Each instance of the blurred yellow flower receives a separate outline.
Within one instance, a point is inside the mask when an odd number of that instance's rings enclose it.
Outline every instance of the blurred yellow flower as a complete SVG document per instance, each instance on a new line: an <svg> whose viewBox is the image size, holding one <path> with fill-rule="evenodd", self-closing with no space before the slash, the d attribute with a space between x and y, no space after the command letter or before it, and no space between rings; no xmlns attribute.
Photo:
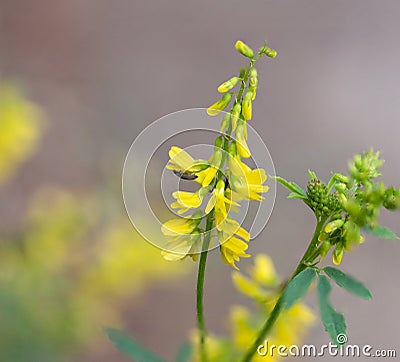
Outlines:
<svg viewBox="0 0 400 362"><path fill-rule="evenodd" d="M40 125L41 114L38 108L32 103L25 99L19 89L14 85L10 83L0 83L0 183L10 176L18 168L19 164L29 157L34 150L41 132Z"/></svg>

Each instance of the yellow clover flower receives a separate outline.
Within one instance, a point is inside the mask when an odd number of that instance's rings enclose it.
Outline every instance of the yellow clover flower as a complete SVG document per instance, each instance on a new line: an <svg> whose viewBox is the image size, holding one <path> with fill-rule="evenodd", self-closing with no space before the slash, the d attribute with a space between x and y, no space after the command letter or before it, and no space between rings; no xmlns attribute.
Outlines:
<svg viewBox="0 0 400 362"><path fill-rule="evenodd" d="M196 260L201 244L201 234L198 226L202 219L201 217L202 211L197 211L189 217L172 219L167 221L162 225L161 230L164 235L168 237L168 243L167 250L162 251L163 256L166 260L173 261L183 259L187 256L191 256L193 260Z"/></svg>
<svg viewBox="0 0 400 362"><path fill-rule="evenodd" d="M179 209L177 214L182 214L191 209L200 207L203 201L204 196L208 194L209 191L208 188L201 188L193 193L194 192L179 191L173 192L172 196L177 200L171 204L171 207Z"/></svg>
<svg viewBox="0 0 400 362"><path fill-rule="evenodd" d="M239 204L233 201L225 196L225 183L223 180L219 180L214 190L210 199L207 204L205 211L207 215L214 207L215 211L216 226L219 231L221 226L220 226L227 217L230 204L237 207L241 206ZM228 203L228 211L226 206Z"/></svg>

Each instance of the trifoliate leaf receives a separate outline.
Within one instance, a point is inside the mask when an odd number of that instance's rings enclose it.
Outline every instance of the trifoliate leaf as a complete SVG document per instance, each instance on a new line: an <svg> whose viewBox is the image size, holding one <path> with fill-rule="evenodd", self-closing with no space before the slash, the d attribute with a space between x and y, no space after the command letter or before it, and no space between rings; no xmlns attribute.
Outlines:
<svg viewBox="0 0 400 362"><path fill-rule="evenodd" d="M377 225L373 228L366 226L362 229L366 232L371 235L378 237L382 239L400 239L400 237L396 235L393 231L386 227Z"/></svg>
<svg viewBox="0 0 400 362"><path fill-rule="evenodd" d="M105 328L105 332L108 337L118 350L130 357L137 362L165 362L164 360L154 354L146 348L142 346L138 343L130 338L122 331L117 329L109 328Z"/></svg>
<svg viewBox="0 0 400 362"><path fill-rule="evenodd" d="M282 309L288 309L296 303L300 299L305 295L309 287L316 276L316 271L312 268L307 268L291 280L287 286L282 296Z"/></svg>
<svg viewBox="0 0 400 362"><path fill-rule="evenodd" d="M321 318L326 331L327 331L331 338L332 342L338 345L345 343L347 341L346 332L346 324L344 316L340 313L335 310L330 303L329 299L329 295L331 290L331 286L329 280L326 276L320 275L318 279L318 284L317 288L318 292L318 298Z"/></svg>
<svg viewBox="0 0 400 362"><path fill-rule="evenodd" d="M364 299L372 299L371 293L362 283L351 276L346 274L342 271L338 269L331 267L326 267L323 269L327 275L333 280L334 280L337 285L345 289L349 292Z"/></svg>

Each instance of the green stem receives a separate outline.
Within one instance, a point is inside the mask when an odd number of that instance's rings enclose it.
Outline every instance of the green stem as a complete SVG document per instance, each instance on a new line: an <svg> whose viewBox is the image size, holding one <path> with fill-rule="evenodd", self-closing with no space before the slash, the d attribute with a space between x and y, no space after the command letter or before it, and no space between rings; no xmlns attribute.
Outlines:
<svg viewBox="0 0 400 362"><path fill-rule="evenodd" d="M259 345L263 343L265 338L266 338L274 326L281 312L282 296L287 286L291 280L307 267L307 263L310 262L310 257L313 257L315 250L318 246L318 237L324 225L325 221L324 219L318 221L311 241L306 251L300 261L296 269L282 290L279 298L265 323L259 332L257 337L253 344L247 351L241 362L250 362L252 358L256 352Z"/></svg>
<svg viewBox="0 0 400 362"><path fill-rule="evenodd" d="M197 321L198 329L200 337L200 346L199 344L201 359L202 362L207 362L207 356L205 346L206 331L204 317L203 298L204 284L205 272L208 250L211 240L211 232L213 227L214 219L214 211L212 210L207 216L206 223L206 227L204 240L202 250L200 257L198 272L197 285L197 294L196 298L197 304Z"/></svg>

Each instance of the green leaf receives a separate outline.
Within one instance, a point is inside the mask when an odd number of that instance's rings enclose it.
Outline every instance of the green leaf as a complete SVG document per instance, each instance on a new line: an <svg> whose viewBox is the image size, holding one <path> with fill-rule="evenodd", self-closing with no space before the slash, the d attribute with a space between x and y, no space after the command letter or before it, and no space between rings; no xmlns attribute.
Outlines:
<svg viewBox="0 0 400 362"><path fill-rule="evenodd" d="M122 352L128 356L133 358L134 361L139 362L166 362L159 357L155 355L150 351L135 341L129 338L125 333L120 330L111 328L105 328L105 332L108 337L118 350Z"/></svg>
<svg viewBox="0 0 400 362"><path fill-rule="evenodd" d="M396 235L393 231L386 227L377 225L373 228L366 226L362 229L366 232L371 235L378 237L382 239L400 239L400 237Z"/></svg>
<svg viewBox="0 0 400 362"><path fill-rule="evenodd" d="M320 275L318 279L318 287L317 285L318 294L319 306L321 318L326 331L327 331L331 338L332 342L338 345L345 343L347 341L346 332L346 324L344 316L340 313L335 310L330 303L329 299L329 295L331 290L331 286L328 278L324 275Z"/></svg>
<svg viewBox="0 0 400 362"><path fill-rule="evenodd" d="M301 198L307 199L307 196L305 192L300 186L293 182L290 182L279 176L272 176L270 177L276 180L276 181L285 187L290 191L301 196L303 197Z"/></svg>
<svg viewBox="0 0 400 362"><path fill-rule="evenodd" d="M282 297L282 309L288 309L295 304L295 302L302 298L306 293L309 287L316 276L316 271L312 268L308 268L301 272L295 277L290 281L285 290Z"/></svg>
<svg viewBox="0 0 400 362"><path fill-rule="evenodd" d="M307 196L301 195L297 193L293 192L292 192L286 197L289 199L297 198L300 199L306 200L307 198Z"/></svg>
<svg viewBox="0 0 400 362"><path fill-rule="evenodd" d="M178 351L176 361L179 362L189 362L190 359L192 355L192 349L191 345L187 342L184 342L180 347Z"/></svg>
<svg viewBox="0 0 400 362"><path fill-rule="evenodd" d="M344 272L338 269L331 267L326 267L323 269L328 276L335 281L337 285L345 289L351 293L364 299L372 299L371 292L359 281L353 277L344 273Z"/></svg>

